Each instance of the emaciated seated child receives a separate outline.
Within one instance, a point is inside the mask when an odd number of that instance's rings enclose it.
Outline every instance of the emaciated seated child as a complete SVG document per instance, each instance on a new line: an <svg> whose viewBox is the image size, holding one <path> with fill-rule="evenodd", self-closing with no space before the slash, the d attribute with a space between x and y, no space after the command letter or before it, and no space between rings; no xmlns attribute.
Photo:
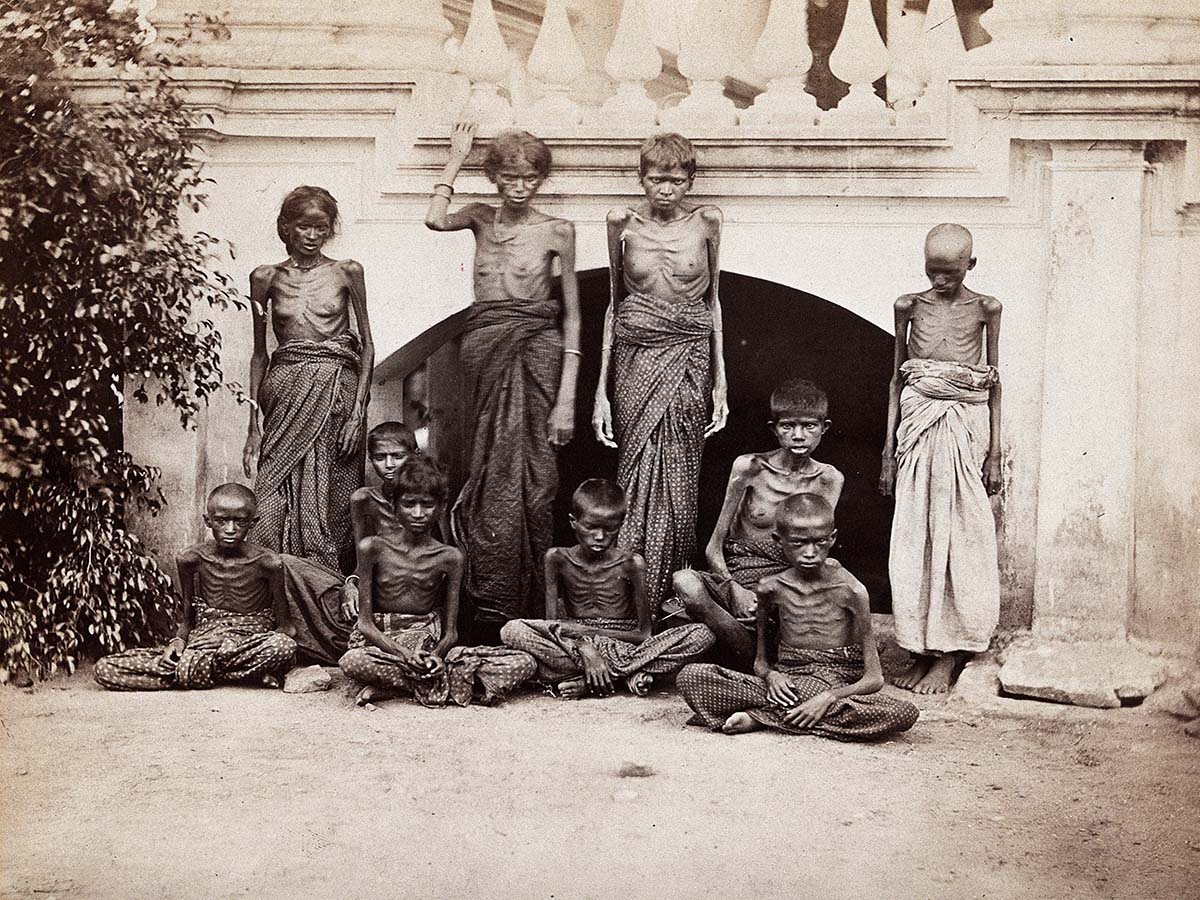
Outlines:
<svg viewBox="0 0 1200 900"><path fill-rule="evenodd" d="M278 678L291 666L296 650L285 615L280 555L245 539L257 515L257 500L249 488L233 482L217 486L208 497L204 518L213 538L185 549L177 557L181 604L176 635L165 648L133 649L99 659L93 672L97 683L110 690L146 690L211 688L219 684L246 682L279 686Z"/></svg>
<svg viewBox="0 0 1200 900"><path fill-rule="evenodd" d="M784 572L761 579L757 586L757 648L753 676L710 664L691 664L678 673L677 684L684 698L704 724L728 734L738 734L766 727L793 734L811 733L843 740L870 740L908 730L918 719L918 709L907 701L878 693L884 684L865 587L828 554L836 538L833 510L824 497L798 493L778 504L774 534L790 567ZM771 620L776 620L778 646L773 665L768 645Z"/></svg>
<svg viewBox="0 0 1200 900"><path fill-rule="evenodd" d="M651 635L652 616L645 584L645 565L640 555L614 546L626 512L626 495L617 483L604 479L591 479L582 483L573 494L570 521L578 542L575 546L551 548L545 558L546 620L510 620L501 629L501 639L506 646L525 651L536 659L539 678L557 683L560 696L573 699L614 693L615 683L622 681L631 694L646 695L654 674L672 673L707 650L715 642L711 631L702 624L688 624ZM559 601L566 616L559 616Z"/></svg>
<svg viewBox="0 0 1200 900"><path fill-rule="evenodd" d="M431 533L446 499L447 481L434 462L423 455L414 455L395 473L394 508L398 528L365 538L358 546L359 605L357 625L338 664L349 677L365 686L358 696L359 705L399 694L411 694L425 706L444 706L448 701L464 707L472 701L476 680L480 689L479 702L492 703L533 675L536 665L528 655L503 648L456 648L462 552L436 540Z"/></svg>
<svg viewBox="0 0 1200 900"><path fill-rule="evenodd" d="M797 493L817 494L836 509L845 478L834 466L812 458L830 424L826 392L810 381L794 378L777 387L770 396L771 420L769 424L779 447L771 451L739 456L733 463L722 508L705 551L709 572L684 569L673 574L675 594L691 620L704 623L713 631L719 644L731 653L737 667L749 672L755 656L755 586L759 579L786 570L789 565L778 542L772 539L776 508L784 498Z"/></svg>

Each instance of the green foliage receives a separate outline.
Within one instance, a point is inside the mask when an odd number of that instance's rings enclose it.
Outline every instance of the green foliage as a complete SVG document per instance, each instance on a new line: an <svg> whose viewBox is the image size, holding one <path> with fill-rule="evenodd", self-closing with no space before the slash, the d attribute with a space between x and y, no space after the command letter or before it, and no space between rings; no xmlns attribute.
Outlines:
<svg viewBox="0 0 1200 900"><path fill-rule="evenodd" d="M204 183L189 130L194 123L162 60L147 55L145 28L131 2L25 0L6 6L0 1L0 348L0 532L7 537L0 551L0 681L21 670L37 676L72 666L89 641L107 652L150 638L150 625L171 603L170 581L122 523L128 503L159 505L154 469L136 465L121 451L120 410L126 387L139 401L174 405L187 428L207 397L221 387L220 335L199 310L241 303L231 281L209 264L219 249L217 238L181 230L181 215L201 209ZM103 106L75 102L67 76L75 68L109 69L118 88Z"/></svg>

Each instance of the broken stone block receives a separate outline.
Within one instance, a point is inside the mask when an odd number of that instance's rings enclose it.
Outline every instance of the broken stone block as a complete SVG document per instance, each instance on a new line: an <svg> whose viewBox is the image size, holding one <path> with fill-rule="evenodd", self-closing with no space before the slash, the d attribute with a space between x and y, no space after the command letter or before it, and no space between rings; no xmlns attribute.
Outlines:
<svg viewBox="0 0 1200 900"><path fill-rule="evenodd" d="M995 700L999 694L1000 685L998 675L1001 668L993 653L982 653L969 660L962 670L952 691L952 697L958 700L974 704L985 704Z"/></svg>
<svg viewBox="0 0 1200 900"><path fill-rule="evenodd" d="M287 693L301 693L327 691L333 686L333 677L322 667L318 665L294 668L287 673L283 689Z"/></svg>
<svg viewBox="0 0 1200 900"><path fill-rule="evenodd" d="M1002 689L1010 694L1075 705L1102 708L1120 708L1122 700L1145 698L1164 682L1167 674L1164 661L1145 655L1127 643L1069 643L1035 641L1009 647L999 674Z"/></svg>

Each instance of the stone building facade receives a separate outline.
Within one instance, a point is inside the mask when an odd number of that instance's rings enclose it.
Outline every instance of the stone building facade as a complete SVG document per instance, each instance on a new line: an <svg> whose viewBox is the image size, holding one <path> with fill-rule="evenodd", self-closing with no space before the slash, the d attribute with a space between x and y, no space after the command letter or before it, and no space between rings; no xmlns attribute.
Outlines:
<svg viewBox="0 0 1200 900"><path fill-rule="evenodd" d="M422 226L428 195L447 153L449 126L466 109L482 122L481 140L514 119L548 140L556 159L541 207L577 223L579 272L600 273L606 264L604 212L636 196L636 146L653 130L681 130L696 142L703 167L694 192L725 210L722 271L810 295L856 316L888 338L895 295L923 288L922 237L935 222L958 221L974 231L979 264L969 283L1006 303L1001 339L1006 487L998 498L1004 625L1049 640L1129 641L1200 659L1200 405L1193 396L1200 366L1200 6L1183 0L1000 0L981 19L993 42L968 52L945 24L954 22L949 1L934 0L926 17L888 1L850 0L827 66L851 91L829 111L802 92L813 57L805 45L806 0L512 0L332 0L300 10L281 0L233 0L213 36L189 17L190 0L159 0L149 14L161 37L194 29L193 62L178 73L209 120L202 133L212 200L195 224L230 240L229 271L245 284L254 265L283 258L273 222L282 196L297 183L324 184L342 203L342 232L328 251L365 265L378 368L371 418L396 417L404 406L404 375L452 335L451 317L471 303L471 235L436 235ZM128 405L125 442L138 457L163 467L166 514L137 526L162 554L197 537L201 499L215 483L239 479L246 413L229 395L215 400L192 433L152 408ZM250 313L218 313L226 378L246 383L251 345ZM493 192L476 165L467 166L455 201L485 198ZM101 75L80 84L98 97L111 87Z"/></svg>

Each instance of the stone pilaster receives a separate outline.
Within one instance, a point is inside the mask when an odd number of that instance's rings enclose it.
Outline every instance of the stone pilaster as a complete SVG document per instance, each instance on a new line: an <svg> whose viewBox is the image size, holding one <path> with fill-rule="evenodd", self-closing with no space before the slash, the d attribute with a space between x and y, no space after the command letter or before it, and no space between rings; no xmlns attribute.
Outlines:
<svg viewBox="0 0 1200 900"><path fill-rule="evenodd" d="M1136 344L1143 195L1146 165L1141 144L1134 142L1054 142L1050 192L1050 260L1046 306L1043 411L1040 465L1033 631L1041 636L1091 639L1124 638L1133 594L1134 493L1137 411Z"/></svg>

